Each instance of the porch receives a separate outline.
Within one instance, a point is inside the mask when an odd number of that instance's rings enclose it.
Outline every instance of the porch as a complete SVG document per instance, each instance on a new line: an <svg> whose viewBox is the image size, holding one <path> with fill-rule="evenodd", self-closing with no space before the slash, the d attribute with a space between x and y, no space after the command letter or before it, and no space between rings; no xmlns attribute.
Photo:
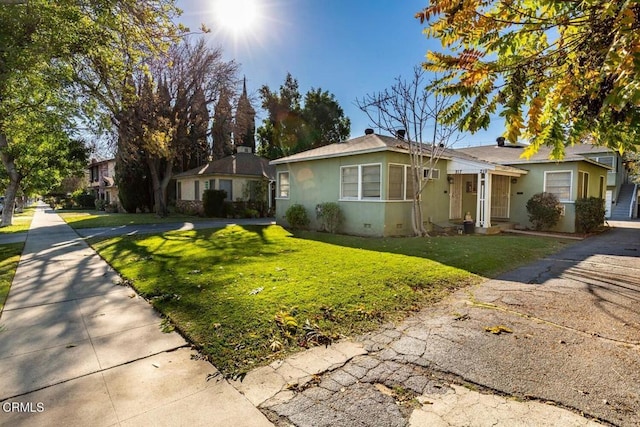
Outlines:
<svg viewBox="0 0 640 427"><path fill-rule="evenodd" d="M454 159L450 164L446 174L449 185L449 221L453 223L468 221L474 221L477 233L492 234L499 233L500 229L513 228L515 224L510 221L511 217L512 185L517 184L519 178L526 174L526 170L506 166L492 165L468 159Z"/></svg>

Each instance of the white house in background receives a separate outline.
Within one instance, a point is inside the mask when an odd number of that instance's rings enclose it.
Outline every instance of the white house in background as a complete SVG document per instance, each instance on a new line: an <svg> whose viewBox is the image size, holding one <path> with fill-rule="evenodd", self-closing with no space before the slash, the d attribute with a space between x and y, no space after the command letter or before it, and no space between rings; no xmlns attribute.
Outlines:
<svg viewBox="0 0 640 427"><path fill-rule="evenodd" d="M202 166L175 175L176 185L176 204L178 208L186 204L201 204L204 191L209 189L224 190L227 194L226 201L254 201L257 196L256 192L257 186L261 181L267 180L271 185L275 180L275 167L270 165L268 160L252 153L250 147L237 146L238 153L208 163ZM268 191L268 205L270 209L273 204L272 192Z"/></svg>

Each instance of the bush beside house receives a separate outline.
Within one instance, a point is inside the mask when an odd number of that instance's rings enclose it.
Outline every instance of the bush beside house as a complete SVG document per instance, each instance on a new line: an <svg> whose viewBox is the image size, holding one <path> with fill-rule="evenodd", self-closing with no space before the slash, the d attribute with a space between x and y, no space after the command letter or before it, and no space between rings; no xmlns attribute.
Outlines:
<svg viewBox="0 0 640 427"><path fill-rule="evenodd" d="M603 199L594 197L576 199L576 228L579 232L586 233L590 233L598 229L600 226L604 224L605 218L605 205Z"/></svg>
<svg viewBox="0 0 640 427"><path fill-rule="evenodd" d="M560 203L558 199L554 194L545 192L541 193L538 193L529 199L526 205L527 211L529 214L529 219L533 225L535 230L548 230L554 227L559 222L562 212Z"/></svg>

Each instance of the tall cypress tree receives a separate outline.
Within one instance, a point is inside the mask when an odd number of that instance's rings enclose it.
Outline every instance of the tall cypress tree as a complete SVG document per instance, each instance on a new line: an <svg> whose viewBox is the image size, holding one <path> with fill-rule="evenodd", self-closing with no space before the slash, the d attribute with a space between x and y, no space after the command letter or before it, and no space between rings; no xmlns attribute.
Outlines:
<svg viewBox="0 0 640 427"><path fill-rule="evenodd" d="M241 146L250 147L252 152L255 152L255 119L256 113L251 103L247 94L246 81L246 76L243 81L243 90L238 102L236 112L234 136L234 142L236 146Z"/></svg>
<svg viewBox="0 0 640 427"><path fill-rule="evenodd" d="M219 99L214 110L213 122L211 131L213 140L213 159L219 159L227 156L233 154L232 138L233 124L232 108L231 107L228 91L224 89L220 93Z"/></svg>

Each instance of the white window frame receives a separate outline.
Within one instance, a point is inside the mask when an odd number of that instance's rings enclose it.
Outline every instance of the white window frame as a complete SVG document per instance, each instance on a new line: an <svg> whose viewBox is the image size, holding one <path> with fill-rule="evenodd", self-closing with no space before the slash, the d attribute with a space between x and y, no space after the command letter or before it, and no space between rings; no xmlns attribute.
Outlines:
<svg viewBox="0 0 640 427"><path fill-rule="evenodd" d="M411 165L404 164L398 163L388 163L388 169L391 167L391 166L402 167L403 169L403 181L402 198L392 199L389 196L389 182L390 174L388 170L387 175L387 192L386 199L387 201L396 202L413 201L412 197L408 197L407 194L408 187L411 177L410 173Z"/></svg>
<svg viewBox="0 0 640 427"><path fill-rule="evenodd" d="M276 195L276 199L287 200L285 199L290 199L291 191L291 176L290 171L282 171L277 173L277 178ZM282 196L282 176L286 174L287 176L288 186L286 196Z"/></svg>
<svg viewBox="0 0 640 427"><path fill-rule="evenodd" d="M559 170L557 171L544 171L543 191L548 193L547 188L547 178L549 174L569 173L570 180L569 183L569 199L559 199L559 201L565 203L569 202L573 202L573 170Z"/></svg>
<svg viewBox="0 0 640 427"><path fill-rule="evenodd" d="M382 195L382 185L384 178L382 167L382 163L366 163L368 164L345 165L340 167L340 201L378 201L383 200ZM375 197L363 197L363 167L377 166L379 170L379 196ZM357 197L343 195L343 170L349 168L357 168Z"/></svg>

